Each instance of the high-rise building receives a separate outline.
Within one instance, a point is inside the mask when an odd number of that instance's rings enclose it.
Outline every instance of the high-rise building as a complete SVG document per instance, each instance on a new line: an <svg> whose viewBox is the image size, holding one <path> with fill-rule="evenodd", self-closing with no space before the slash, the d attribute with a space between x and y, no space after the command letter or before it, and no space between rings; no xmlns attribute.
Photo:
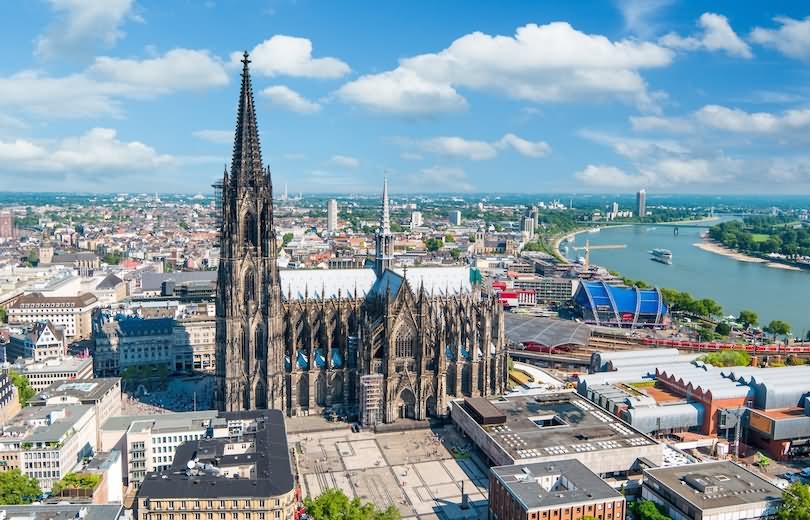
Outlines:
<svg viewBox="0 0 810 520"><path fill-rule="evenodd" d="M327 204L327 230L330 234L336 232L337 228L338 208L336 199L330 199Z"/></svg>
<svg viewBox="0 0 810 520"><path fill-rule="evenodd" d="M646 189L642 189L636 193L636 204L637 214L641 219L647 215L646 194Z"/></svg>
<svg viewBox="0 0 810 520"><path fill-rule="evenodd" d="M495 295L482 289L468 267L413 267L405 271L394 268L395 237L391 231L387 179L383 187L379 224L375 239L374 268L327 270L277 270L269 171L262 166L247 59L245 55L233 162L223 181L223 223L217 294L217 388L214 395L219 409L228 411L278 408L290 415L319 415L328 411L347 416L370 413L359 421L391 423L403 418L419 420L446 415L450 401L459 397L500 395L505 389L507 371L503 308ZM367 375L379 375L378 396L362 385Z"/></svg>
<svg viewBox="0 0 810 520"><path fill-rule="evenodd" d="M423 226L423 216L421 211L413 211L411 214L410 224L410 228L413 229Z"/></svg>
<svg viewBox="0 0 810 520"><path fill-rule="evenodd" d="M535 233L535 225L536 221L533 217L529 216L524 216L522 222L522 232L530 239L534 237Z"/></svg>
<svg viewBox="0 0 810 520"><path fill-rule="evenodd" d="M2 211L0 214L0 238L5 238L7 239L14 238L14 233L13 216L10 211Z"/></svg>
<svg viewBox="0 0 810 520"><path fill-rule="evenodd" d="M454 210L450 212L448 216L449 224L452 225L456 226L460 226L462 221L461 212L458 210Z"/></svg>

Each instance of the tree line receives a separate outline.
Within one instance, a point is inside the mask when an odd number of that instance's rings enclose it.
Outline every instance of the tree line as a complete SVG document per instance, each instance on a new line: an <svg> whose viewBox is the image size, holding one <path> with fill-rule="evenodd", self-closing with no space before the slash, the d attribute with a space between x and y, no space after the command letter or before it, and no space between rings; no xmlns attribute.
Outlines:
<svg viewBox="0 0 810 520"><path fill-rule="evenodd" d="M742 221L737 220L720 223L709 229L709 237L718 242L730 248L748 253L763 254L777 253L789 256L795 255L810 256L810 229L806 226L797 226L779 217L763 217L747 217Z"/></svg>

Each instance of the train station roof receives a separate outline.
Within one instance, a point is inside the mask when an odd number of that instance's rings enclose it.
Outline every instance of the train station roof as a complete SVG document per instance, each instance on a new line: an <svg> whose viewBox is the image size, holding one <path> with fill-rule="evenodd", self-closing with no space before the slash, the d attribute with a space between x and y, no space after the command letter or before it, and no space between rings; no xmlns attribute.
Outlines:
<svg viewBox="0 0 810 520"><path fill-rule="evenodd" d="M505 313L505 332L508 340L515 343L525 343L529 342L536 343L549 347L555 347L567 345L587 346L591 331L588 325L579 322L509 313Z"/></svg>

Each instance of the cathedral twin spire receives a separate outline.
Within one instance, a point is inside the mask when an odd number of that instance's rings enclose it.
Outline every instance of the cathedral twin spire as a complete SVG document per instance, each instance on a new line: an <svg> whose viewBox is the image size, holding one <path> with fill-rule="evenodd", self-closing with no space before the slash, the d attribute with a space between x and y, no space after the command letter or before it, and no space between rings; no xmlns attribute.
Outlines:
<svg viewBox="0 0 810 520"><path fill-rule="evenodd" d="M235 185L250 185L255 184L256 179L264 174L255 109L255 105L249 69L250 58L246 51L242 60L243 68L241 76L242 80L240 94L231 167L231 182Z"/></svg>

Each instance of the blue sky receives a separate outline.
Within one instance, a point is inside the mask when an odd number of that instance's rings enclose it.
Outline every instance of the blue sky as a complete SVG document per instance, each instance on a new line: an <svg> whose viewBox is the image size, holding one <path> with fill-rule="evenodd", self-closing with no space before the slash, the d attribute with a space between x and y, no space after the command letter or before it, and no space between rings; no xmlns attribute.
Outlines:
<svg viewBox="0 0 810 520"><path fill-rule="evenodd" d="M291 0L35 0L2 3L0 41L0 191L205 191L229 161L239 84L238 52L252 51L252 74L265 162L270 165L277 191L286 183L291 192L377 192L387 171L393 192L576 192L627 193L643 187L659 193L806 193L810 187L810 77L810 7L802 2L627 0L591 2L369 2Z"/></svg>

